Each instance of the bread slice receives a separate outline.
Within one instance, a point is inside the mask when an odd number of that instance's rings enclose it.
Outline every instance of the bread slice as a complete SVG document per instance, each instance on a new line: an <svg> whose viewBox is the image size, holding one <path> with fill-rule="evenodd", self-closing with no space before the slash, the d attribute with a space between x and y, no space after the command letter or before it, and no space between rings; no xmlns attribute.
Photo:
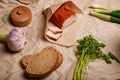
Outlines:
<svg viewBox="0 0 120 80"><path fill-rule="evenodd" d="M24 56L21 60L22 66L24 66L24 69L26 66L26 75L30 77L36 77L43 78L49 75L49 74L55 70L61 65L63 61L63 57L61 53L56 50L55 48L49 46L45 48L39 53L34 55L28 55Z"/></svg>
<svg viewBox="0 0 120 80"><path fill-rule="evenodd" d="M50 20L53 24L61 29L66 27L72 23L76 21L76 15L74 11L66 4L64 4L60 6L53 14Z"/></svg>
<svg viewBox="0 0 120 80"><path fill-rule="evenodd" d="M56 65L48 72L47 73L43 75L37 76L36 77L40 78L44 78L48 76L49 74L50 76L50 72L51 73L55 70L61 65L63 61L63 57L62 54L58 53L59 57L57 58L59 58Z"/></svg>
<svg viewBox="0 0 120 80"><path fill-rule="evenodd" d="M23 68L26 68L29 62L31 61L34 56L35 58L35 55L28 55L24 56L21 60L21 63ZM58 53L59 55L57 63L57 65L56 65L54 70L58 68L62 63L63 61L63 57L61 53Z"/></svg>

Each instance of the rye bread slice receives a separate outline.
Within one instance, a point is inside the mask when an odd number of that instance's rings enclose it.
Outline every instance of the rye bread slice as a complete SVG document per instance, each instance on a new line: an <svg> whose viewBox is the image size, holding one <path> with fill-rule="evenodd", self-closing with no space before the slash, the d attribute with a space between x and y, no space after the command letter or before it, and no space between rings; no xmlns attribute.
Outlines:
<svg viewBox="0 0 120 80"><path fill-rule="evenodd" d="M55 70L61 65L63 61L63 57L61 53L58 53L59 56L58 59L57 63L54 67L54 68L49 71L49 73L39 76L41 78L48 76L51 72ZM24 69L26 68L29 63L32 59L32 58L36 56L34 55L28 55L24 56L21 60L21 64Z"/></svg>
<svg viewBox="0 0 120 80"><path fill-rule="evenodd" d="M63 58L62 54L59 54L59 60L58 60L56 65L47 73L43 75L37 76L39 78L44 78L50 75L50 73L51 73L57 69L62 63L63 62Z"/></svg>
<svg viewBox="0 0 120 80"><path fill-rule="evenodd" d="M35 55L28 63L26 67L26 75L28 75L30 77L40 77L38 78L44 77L44 76L49 74L59 66L55 66L58 65L59 62L63 62L62 61L62 58L61 61L59 61L59 53L55 48L49 46L49 47L44 48L41 52Z"/></svg>
<svg viewBox="0 0 120 80"><path fill-rule="evenodd" d="M23 68L27 68L26 67L29 63L31 60L35 55L28 55L24 56L21 60L21 64ZM63 61L63 57L61 53L59 53L59 57L56 67L57 68L61 65Z"/></svg>

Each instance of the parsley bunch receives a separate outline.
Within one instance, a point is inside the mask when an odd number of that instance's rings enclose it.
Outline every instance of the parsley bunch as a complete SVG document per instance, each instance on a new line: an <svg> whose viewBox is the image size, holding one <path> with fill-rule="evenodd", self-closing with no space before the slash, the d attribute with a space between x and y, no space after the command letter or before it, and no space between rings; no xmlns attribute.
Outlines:
<svg viewBox="0 0 120 80"><path fill-rule="evenodd" d="M102 43L100 43L90 35L83 38L84 39L77 40L78 43L77 50L78 48L77 53L79 55L79 59L76 66L74 74L74 80L83 80L85 70L88 64L93 61L97 59L102 58L109 64L111 64L111 60L110 62L111 57L108 55L104 54L101 49L102 48L103 48L106 46ZM113 55L111 52L112 55L110 56L114 56ZM114 58L115 60L115 55Z"/></svg>

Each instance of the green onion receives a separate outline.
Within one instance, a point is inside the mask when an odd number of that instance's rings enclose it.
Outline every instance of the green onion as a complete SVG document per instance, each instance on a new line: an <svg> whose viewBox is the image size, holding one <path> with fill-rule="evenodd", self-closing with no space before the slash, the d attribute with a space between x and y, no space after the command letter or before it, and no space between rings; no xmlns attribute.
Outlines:
<svg viewBox="0 0 120 80"><path fill-rule="evenodd" d="M92 10L99 13L101 13L109 15L120 18L120 10L113 10L115 11L108 10L96 9Z"/></svg>
<svg viewBox="0 0 120 80"><path fill-rule="evenodd" d="M110 57L108 55L104 54L103 57L103 59L107 62L105 63L111 64L113 62L110 61Z"/></svg>
<svg viewBox="0 0 120 80"><path fill-rule="evenodd" d="M97 9L110 10L112 11L113 10L106 7L96 4L93 4L89 7L92 8Z"/></svg>
<svg viewBox="0 0 120 80"><path fill-rule="evenodd" d="M98 9L93 9L93 11L100 13L106 14L110 14L112 12L110 10Z"/></svg>
<svg viewBox="0 0 120 80"><path fill-rule="evenodd" d="M89 14L96 17L104 20L113 22L120 23L120 18L115 17L108 15L102 14L94 11L90 11Z"/></svg>
<svg viewBox="0 0 120 80"><path fill-rule="evenodd" d="M110 15L116 17L120 18L120 10L113 10L115 11L111 11Z"/></svg>
<svg viewBox="0 0 120 80"><path fill-rule="evenodd" d="M114 53L109 52L108 54L110 57L112 59L119 63L120 63L120 60L118 59L119 58L114 55L112 54Z"/></svg>
<svg viewBox="0 0 120 80"><path fill-rule="evenodd" d="M94 16L104 20L113 22L120 23L120 10L113 10L100 5L94 4L93 4L89 7L93 8L92 12L91 10L89 14L93 15Z"/></svg>

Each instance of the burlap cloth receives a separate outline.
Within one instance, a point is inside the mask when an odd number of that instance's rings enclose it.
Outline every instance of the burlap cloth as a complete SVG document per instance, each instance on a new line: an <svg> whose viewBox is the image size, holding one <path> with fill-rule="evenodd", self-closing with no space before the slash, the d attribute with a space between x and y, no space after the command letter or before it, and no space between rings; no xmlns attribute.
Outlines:
<svg viewBox="0 0 120 80"><path fill-rule="evenodd" d="M45 47L48 46L52 46L54 47L62 53L64 58L63 64L55 71L49 76L42 80L72 80L74 70L77 60L77 59L74 52L74 47L76 46L68 47L70 48L60 46L50 43L44 38L45 24L45 18L42 12L46 6L49 6L60 2L63 0L32 0L32 2L30 5L26 5L22 4L15 0L0 0L0 33L3 34L8 34L12 28L16 27L10 23L9 18L10 11L15 7L21 5L23 5L28 7L31 9L33 16L33 18L31 24L23 28L27 31L27 40L28 38L27 44L22 52L15 53L8 51L6 46L4 43L0 43L0 80L40 80L38 79L34 79L26 78L24 75L24 71L21 67L20 63L20 59L25 55L30 54L35 54ZM79 24L81 25L75 25L80 27L77 29L76 33L71 36L76 36L74 43L76 40L85 36L89 34L93 35L97 40L106 44L106 47L102 50L106 53L110 51L112 52L119 57L120 57L120 25L115 23L107 22L91 16L89 15L88 14L88 13L90 9L88 8L92 3L96 3L113 9L120 9L120 0L73 0L74 3L80 8L81 8L84 13L82 20L83 21ZM107 64L102 60L96 60L88 65L84 78L86 80L119 80L120 78L120 64L119 64L114 61L112 61L112 64Z"/></svg>

